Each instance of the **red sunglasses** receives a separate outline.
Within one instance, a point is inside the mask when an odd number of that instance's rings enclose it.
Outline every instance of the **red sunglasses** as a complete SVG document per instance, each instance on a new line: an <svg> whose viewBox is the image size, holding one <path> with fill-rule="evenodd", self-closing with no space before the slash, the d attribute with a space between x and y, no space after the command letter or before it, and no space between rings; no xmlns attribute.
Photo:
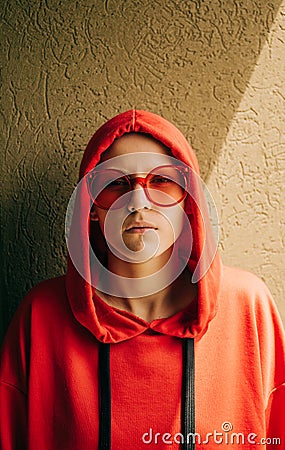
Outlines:
<svg viewBox="0 0 285 450"><path fill-rule="evenodd" d="M142 186L147 197L150 202L156 205L166 207L173 206L184 200L187 194L188 179L187 174L189 170L186 166L165 165L156 167L152 170L144 177L132 177L116 169L93 169L87 176L87 184L90 197L95 205L103 209L108 209L116 202L114 209L122 208L128 200L123 195L132 191L137 184Z"/></svg>

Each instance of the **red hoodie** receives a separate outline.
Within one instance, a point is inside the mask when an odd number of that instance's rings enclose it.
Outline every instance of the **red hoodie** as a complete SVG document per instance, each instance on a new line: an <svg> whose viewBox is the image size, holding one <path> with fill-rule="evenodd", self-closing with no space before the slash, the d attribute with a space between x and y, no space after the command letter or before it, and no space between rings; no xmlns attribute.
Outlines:
<svg viewBox="0 0 285 450"><path fill-rule="evenodd" d="M154 320L148 323L132 314L109 306L95 294L91 284L89 241L89 225L90 201L86 199L85 184L77 194L75 205L80 214L72 219L71 236L82 261L83 273L78 274L73 257L68 257L67 276L45 281L32 289L20 306L10 326L2 349L0 376L0 441L2 450L90 450L98 449L102 407L106 398L111 411L109 423L112 450L129 450L194 448L181 444L188 439L184 434L182 406L185 394L182 389L188 381L183 378L183 342L194 338L195 370L191 379L191 391L195 392L194 403L188 405L190 418L195 425L195 449L278 449L285 449L285 342L281 322L274 303L266 286L255 276L239 269L224 267L217 252L198 176L194 177L193 196L189 215L194 245L187 265L198 285L198 295L192 304L168 318ZM110 120L97 131L87 146L80 169L81 180L99 162L100 156L116 139L129 132L146 133L170 148L173 156L191 167L195 173L199 173L196 157L179 130L163 118L145 111L128 111ZM99 380L99 352L103 342L110 350L110 367L103 369L110 379L110 399L103 389L104 377ZM101 236L93 237L95 247L99 248Z"/></svg>

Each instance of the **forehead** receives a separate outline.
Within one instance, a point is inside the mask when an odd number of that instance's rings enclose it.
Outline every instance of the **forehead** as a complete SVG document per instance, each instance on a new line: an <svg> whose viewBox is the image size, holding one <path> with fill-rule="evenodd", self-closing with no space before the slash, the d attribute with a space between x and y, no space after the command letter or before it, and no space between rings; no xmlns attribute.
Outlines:
<svg viewBox="0 0 285 450"><path fill-rule="evenodd" d="M134 133L129 133L114 141L114 142L102 155L100 161L105 168L115 168L130 173L143 172L148 171L159 165L170 164L172 159L169 149L159 142L151 137L142 134Z"/></svg>

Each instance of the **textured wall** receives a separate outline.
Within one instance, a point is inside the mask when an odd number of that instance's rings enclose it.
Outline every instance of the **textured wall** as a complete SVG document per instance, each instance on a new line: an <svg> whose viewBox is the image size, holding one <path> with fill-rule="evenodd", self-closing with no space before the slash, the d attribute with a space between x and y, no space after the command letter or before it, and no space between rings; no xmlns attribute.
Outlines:
<svg viewBox="0 0 285 450"><path fill-rule="evenodd" d="M249 269L257 274L266 282L273 294L285 324L285 254L285 198L284 194L285 180L285 53L285 2L283 2L257 61L247 87L232 120L217 163L208 180L208 184L218 206L221 228L220 246L224 262L231 265L237 265Z"/></svg>
<svg viewBox="0 0 285 450"><path fill-rule="evenodd" d="M1 280L3 323L4 328L25 291L41 279L62 273L65 269L64 216L68 199L76 182L79 162L88 139L102 122L119 112L133 107L147 109L161 114L178 125L195 148L200 161L203 175L212 189L221 217L221 248L225 261L255 271L267 281L284 316L284 269L283 254L285 241L283 188L285 164L284 153L284 77L285 7L280 0L265 1L201 0L102 0L60 1L0 0L0 11L2 24L0 57L1 73L1 166L2 192L1 233L3 274Z"/></svg>

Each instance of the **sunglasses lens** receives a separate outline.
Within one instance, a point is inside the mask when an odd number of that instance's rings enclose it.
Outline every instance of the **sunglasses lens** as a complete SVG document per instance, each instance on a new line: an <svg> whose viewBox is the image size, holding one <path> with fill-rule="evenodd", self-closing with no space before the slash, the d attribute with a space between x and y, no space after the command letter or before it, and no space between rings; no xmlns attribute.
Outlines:
<svg viewBox="0 0 285 450"><path fill-rule="evenodd" d="M98 206L106 209L110 208L113 203L125 194L130 191L131 187L130 183L127 177L119 171L113 170L102 170L104 171L93 172L90 178L88 186L90 195L92 199ZM123 200L121 205L121 201L116 203L116 208L119 208L123 206Z"/></svg>
<svg viewBox="0 0 285 450"><path fill-rule="evenodd" d="M184 175L180 169L174 166L163 166L155 169L148 175L147 180L147 186L149 198L156 204L163 206L168 206L173 204L178 203L185 197L186 181Z"/></svg>

